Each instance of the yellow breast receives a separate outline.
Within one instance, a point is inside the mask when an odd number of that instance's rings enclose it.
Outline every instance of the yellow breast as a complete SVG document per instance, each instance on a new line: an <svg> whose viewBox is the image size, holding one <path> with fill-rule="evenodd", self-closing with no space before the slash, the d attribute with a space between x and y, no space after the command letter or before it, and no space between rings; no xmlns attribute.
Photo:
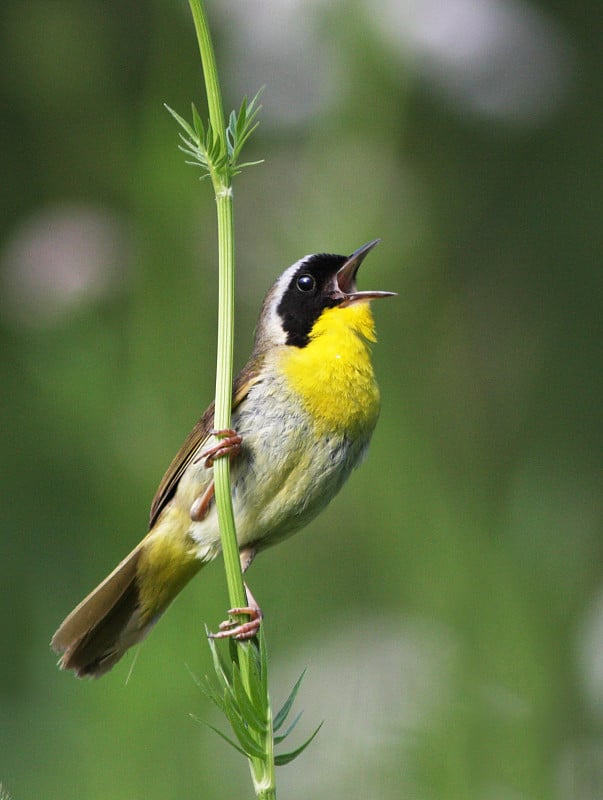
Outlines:
<svg viewBox="0 0 603 800"><path fill-rule="evenodd" d="M301 348L287 347L282 356L281 368L288 380L290 388L298 396L315 423L317 433L338 432L354 436L366 431L369 435L378 417L380 400L370 357L370 343L376 341L373 317L368 302L361 302L343 308L335 307L324 311L315 324L308 344Z"/></svg>

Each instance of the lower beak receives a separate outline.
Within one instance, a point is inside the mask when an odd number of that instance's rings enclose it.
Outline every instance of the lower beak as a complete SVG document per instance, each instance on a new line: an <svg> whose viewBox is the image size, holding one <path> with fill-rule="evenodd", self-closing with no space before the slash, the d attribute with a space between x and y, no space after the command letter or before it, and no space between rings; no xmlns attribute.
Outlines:
<svg viewBox="0 0 603 800"><path fill-rule="evenodd" d="M336 277L338 288L344 297L341 304L342 306L346 306L358 301L375 299L397 295L393 292L381 291L357 291L355 279L360 266L366 256L381 240L375 239L357 250L352 254L338 271Z"/></svg>

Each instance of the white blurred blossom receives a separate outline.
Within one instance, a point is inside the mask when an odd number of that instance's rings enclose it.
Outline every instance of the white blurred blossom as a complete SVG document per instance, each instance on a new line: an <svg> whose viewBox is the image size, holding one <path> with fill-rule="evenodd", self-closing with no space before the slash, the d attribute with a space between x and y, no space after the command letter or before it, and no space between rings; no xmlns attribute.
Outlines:
<svg viewBox="0 0 603 800"><path fill-rule="evenodd" d="M566 35L544 12L522 0L381 0L370 4L371 15L385 39L404 56L410 56L417 72L431 83L452 105L488 116L532 123L551 112L559 104L572 72L572 49Z"/></svg>
<svg viewBox="0 0 603 800"><path fill-rule="evenodd" d="M126 240L122 224L113 213L102 208L87 206L58 206L43 210L25 220L6 242L0 255L0 307L4 316L12 321L32 327L44 327L52 324L76 308L99 300L111 294L123 284L128 262Z"/></svg>
<svg viewBox="0 0 603 800"><path fill-rule="evenodd" d="M235 92L252 94L265 83L267 88L262 100L266 124L292 124L331 107L346 90L346 63L341 43L342 25L366 25L368 35L377 36L392 56L399 59L407 76L409 67L431 90L456 110L523 125L536 123L558 108L572 75L573 49L567 35L544 11L523 0L364 0L364 20L342 3L336 6L326 0L277 0L270 4L269 14L261 0L225 0L215 8L222 17L236 55L223 65Z"/></svg>

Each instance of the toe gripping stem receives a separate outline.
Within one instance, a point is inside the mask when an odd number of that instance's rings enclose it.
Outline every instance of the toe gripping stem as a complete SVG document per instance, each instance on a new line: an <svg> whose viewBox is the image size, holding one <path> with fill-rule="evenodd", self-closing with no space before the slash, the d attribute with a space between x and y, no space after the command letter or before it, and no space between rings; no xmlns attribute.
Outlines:
<svg viewBox="0 0 603 800"><path fill-rule="evenodd" d="M228 456L232 459L240 453L243 438L232 429L222 429L209 432L220 439L216 444L205 450L193 461L198 463L204 460L206 468L211 468L217 458ZM214 496L214 484L212 480L204 493L193 502L190 512L191 519L195 522L201 522L207 515Z"/></svg>
<svg viewBox="0 0 603 800"><path fill-rule="evenodd" d="M261 625L264 615L262 610L253 596L246 583L244 583L248 602L248 606L229 609L228 614L232 616L245 615L249 615L249 620L245 622L238 622L232 619L226 620L219 624L219 632L207 634L209 638L216 639L232 638L238 641L248 641L256 636Z"/></svg>
<svg viewBox="0 0 603 800"><path fill-rule="evenodd" d="M205 459L205 468L211 468L215 460L227 456L232 458L239 454L241 450L242 438L234 429L223 429L219 430L212 430L211 434L220 439L216 444L202 452L195 460L195 464Z"/></svg>

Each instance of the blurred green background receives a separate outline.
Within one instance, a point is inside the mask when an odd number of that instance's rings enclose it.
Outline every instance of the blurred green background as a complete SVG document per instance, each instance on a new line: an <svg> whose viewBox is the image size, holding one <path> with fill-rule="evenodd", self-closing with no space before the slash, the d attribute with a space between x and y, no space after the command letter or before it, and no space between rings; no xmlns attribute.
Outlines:
<svg viewBox="0 0 603 800"><path fill-rule="evenodd" d="M235 184L238 258L237 368L247 359L260 299L280 271L307 252L350 252L375 236L384 240L362 269L361 287L399 291L399 298L375 306L380 340L374 351L384 408L369 457L328 511L303 533L258 558L249 577L265 611L275 706L306 665L309 671L298 702L305 710L298 738L325 718L319 738L298 762L279 771L279 797L519 800L603 797L603 621L601 287L603 97L599 3L463 0L241 3L232 1L208 4L229 108L265 84L261 125L246 155L266 162L245 172ZM3 501L0 505L0 781L13 798L159 799L251 797L245 762L191 715L222 724L190 677L210 668L202 626L222 620L227 601L221 564L212 565L184 592L142 647L99 682L82 682L58 671L47 643L60 620L145 533L149 504L163 471L213 393L216 319L215 224L212 193L177 150L177 127L161 105L165 102L187 116L191 99L203 105L199 63L188 7L183 1L4 0L0 9L2 182L0 190L0 357Z"/></svg>

